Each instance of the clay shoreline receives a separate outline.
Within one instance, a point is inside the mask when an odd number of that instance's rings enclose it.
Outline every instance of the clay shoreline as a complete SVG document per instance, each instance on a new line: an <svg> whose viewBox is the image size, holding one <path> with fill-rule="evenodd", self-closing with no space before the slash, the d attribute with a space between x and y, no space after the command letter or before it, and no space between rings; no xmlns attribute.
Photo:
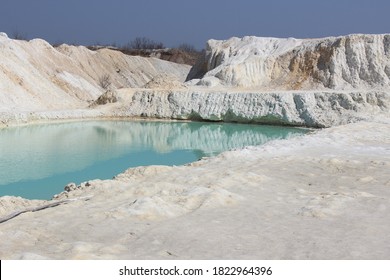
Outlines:
<svg viewBox="0 0 390 280"><path fill-rule="evenodd" d="M74 201L41 211L25 213L1 224L1 245L1 259L225 259L387 259L390 248L386 238L390 232L389 219L390 196L389 189L390 146L389 123L368 123L362 122L323 130L312 134L288 140L274 141L263 146L228 152L187 165L174 167L156 166L133 168L111 180L94 180L59 195L52 201L61 201L70 198ZM1 204L9 213L17 209L43 205L48 202L2 197ZM89 196L88 200L76 199Z"/></svg>

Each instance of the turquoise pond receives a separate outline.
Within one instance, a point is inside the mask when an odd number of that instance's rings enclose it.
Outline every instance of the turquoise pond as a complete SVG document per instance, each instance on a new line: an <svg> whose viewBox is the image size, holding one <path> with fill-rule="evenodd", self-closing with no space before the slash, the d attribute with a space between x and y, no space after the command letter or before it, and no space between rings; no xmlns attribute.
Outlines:
<svg viewBox="0 0 390 280"><path fill-rule="evenodd" d="M0 129L0 196L8 195L19 196L31 199L50 199L54 194L62 192L65 185L71 182L79 183L93 179L109 179L131 167L150 165L179 165L195 161L203 157L213 156L227 150L253 145L260 145L274 139L288 138L307 133L307 130L298 128L226 123L176 122L120 121L85 121L81 122L53 123L6 128Z"/></svg>

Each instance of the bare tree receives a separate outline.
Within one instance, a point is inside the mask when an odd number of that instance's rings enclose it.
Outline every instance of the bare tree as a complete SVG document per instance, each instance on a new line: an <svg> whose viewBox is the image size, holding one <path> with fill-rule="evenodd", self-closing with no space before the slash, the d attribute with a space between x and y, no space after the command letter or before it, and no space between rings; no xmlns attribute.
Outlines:
<svg viewBox="0 0 390 280"><path fill-rule="evenodd" d="M147 49L161 49L165 48L164 44L161 42L156 42L152 40L145 37L138 37L134 39L134 40L127 44L126 48L129 49L134 49L138 50Z"/></svg>
<svg viewBox="0 0 390 280"><path fill-rule="evenodd" d="M100 77L99 78L98 82L101 87L105 90L107 90L110 86L112 82L111 81L111 76L109 74L105 74Z"/></svg>

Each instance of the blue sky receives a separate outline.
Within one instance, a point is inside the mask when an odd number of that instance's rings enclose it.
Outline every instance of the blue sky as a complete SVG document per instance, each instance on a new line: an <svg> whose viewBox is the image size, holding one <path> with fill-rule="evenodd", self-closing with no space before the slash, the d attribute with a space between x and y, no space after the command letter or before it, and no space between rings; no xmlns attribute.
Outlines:
<svg viewBox="0 0 390 280"><path fill-rule="evenodd" d="M0 31L7 32L11 38L16 31L28 38L42 38L52 43L94 44L98 43L123 45L137 37L147 37L171 47L184 43L189 43L200 49L208 39L227 39L233 36L241 37L245 35L306 38L343 35L353 33L390 33L390 0L354 0L298 0L294 1L282 0L239 0L235 1L229 0L222 1L202 0L187 1L181 0L166 0L162 1L146 0L131 1L119 0L104 1L100 0L65 0L61 1L49 0L0 0Z"/></svg>

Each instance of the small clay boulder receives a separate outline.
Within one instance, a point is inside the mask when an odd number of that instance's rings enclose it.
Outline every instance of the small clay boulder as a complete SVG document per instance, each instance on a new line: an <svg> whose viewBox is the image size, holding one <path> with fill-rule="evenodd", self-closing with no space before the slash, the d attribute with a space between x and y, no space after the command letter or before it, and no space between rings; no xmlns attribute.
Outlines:
<svg viewBox="0 0 390 280"><path fill-rule="evenodd" d="M70 183L64 187L64 190L67 192L73 191L73 190L77 189L77 185L74 183Z"/></svg>

